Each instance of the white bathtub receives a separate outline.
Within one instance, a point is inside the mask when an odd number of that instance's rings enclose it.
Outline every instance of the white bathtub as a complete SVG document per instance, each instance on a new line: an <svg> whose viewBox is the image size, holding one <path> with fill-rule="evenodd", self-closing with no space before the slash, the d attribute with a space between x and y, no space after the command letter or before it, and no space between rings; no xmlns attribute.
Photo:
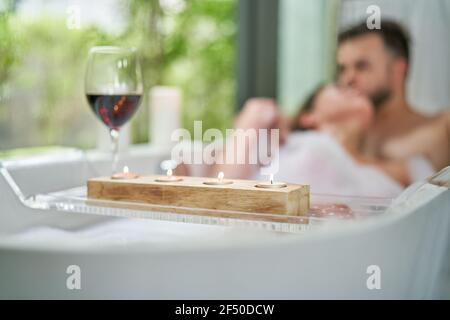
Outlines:
<svg viewBox="0 0 450 320"><path fill-rule="evenodd" d="M409 190L396 201L386 213L366 220L328 225L299 234L291 234L244 228L88 215L26 207L2 175L0 177L0 298L59 298L68 299L89 298L218 299L272 299L349 298L366 299L450 298L449 256L450 242L450 192L447 187L427 183ZM48 192L83 184L87 174L93 170L100 175L106 162L99 158L89 162L96 168L88 168L78 152L57 159L7 164L8 171L15 182L20 186L25 197L37 191ZM148 154L134 154L126 160L139 172L154 171L163 155ZM81 290L69 290L65 284L70 275L66 272L69 265L79 266L81 271ZM368 289L368 266L379 266L381 289Z"/></svg>

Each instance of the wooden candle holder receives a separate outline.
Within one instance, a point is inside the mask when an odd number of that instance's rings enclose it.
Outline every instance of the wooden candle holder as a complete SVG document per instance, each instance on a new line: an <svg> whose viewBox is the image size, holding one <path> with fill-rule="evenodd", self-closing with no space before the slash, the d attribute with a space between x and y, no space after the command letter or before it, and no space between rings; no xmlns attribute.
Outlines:
<svg viewBox="0 0 450 320"><path fill-rule="evenodd" d="M159 182L155 181L161 176L142 176L136 179L115 180L108 177L103 177L90 179L87 184L88 198L96 199L122 201L166 206L243 212L248 213L259 213L294 216L303 216L308 213L310 197L308 185L287 184L284 188L259 188L255 186L261 182L249 180L232 180L233 184L215 185L207 185L203 182L213 181L211 178L183 177L181 181L169 182Z"/></svg>

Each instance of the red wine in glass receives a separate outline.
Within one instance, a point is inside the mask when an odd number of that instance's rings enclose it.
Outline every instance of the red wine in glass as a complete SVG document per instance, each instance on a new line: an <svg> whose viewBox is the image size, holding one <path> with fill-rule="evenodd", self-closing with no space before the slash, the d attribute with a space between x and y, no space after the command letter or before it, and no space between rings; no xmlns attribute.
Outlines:
<svg viewBox="0 0 450 320"><path fill-rule="evenodd" d="M136 111L140 103L141 95L135 94L112 95L100 94L94 94L86 93L87 99L91 108L97 116L108 128L117 130L131 118Z"/></svg>
<svg viewBox="0 0 450 320"><path fill-rule="evenodd" d="M112 144L112 173L117 171L120 128L134 115L141 101L143 91L143 87L141 70L137 55L136 49L119 47L103 46L105 47L95 47L90 49L87 63L85 81L85 91L88 102L91 108L100 120L106 125L109 130Z"/></svg>

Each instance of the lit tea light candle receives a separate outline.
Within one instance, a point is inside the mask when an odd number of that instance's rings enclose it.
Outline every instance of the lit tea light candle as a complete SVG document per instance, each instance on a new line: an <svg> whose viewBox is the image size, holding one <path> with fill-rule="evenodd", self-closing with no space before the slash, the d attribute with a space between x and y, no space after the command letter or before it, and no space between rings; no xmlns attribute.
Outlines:
<svg viewBox="0 0 450 320"><path fill-rule="evenodd" d="M157 182L175 182L182 181L183 179L179 177L173 176L173 170L171 169L167 169L165 177L161 177L154 180Z"/></svg>
<svg viewBox="0 0 450 320"><path fill-rule="evenodd" d="M124 166L123 171L123 172L113 174L111 177L111 179L117 180L124 179L135 179L139 177L137 174L130 172L128 166Z"/></svg>
<svg viewBox="0 0 450 320"><path fill-rule="evenodd" d="M224 174L223 172L219 172L217 179L215 180L203 182L203 184L208 185L225 185L232 184L233 182L229 180L224 180Z"/></svg>
<svg viewBox="0 0 450 320"><path fill-rule="evenodd" d="M181 181L184 179L174 176L173 175L173 171L177 166L177 162L173 160L165 160L161 162L160 166L163 171L166 171L166 176L155 179L156 182L176 182Z"/></svg>
<svg viewBox="0 0 450 320"><path fill-rule="evenodd" d="M269 178L269 182L263 182L256 185L255 186L255 187L262 188L282 188L287 187L287 184L282 182L274 182L274 175L272 174L270 174Z"/></svg>

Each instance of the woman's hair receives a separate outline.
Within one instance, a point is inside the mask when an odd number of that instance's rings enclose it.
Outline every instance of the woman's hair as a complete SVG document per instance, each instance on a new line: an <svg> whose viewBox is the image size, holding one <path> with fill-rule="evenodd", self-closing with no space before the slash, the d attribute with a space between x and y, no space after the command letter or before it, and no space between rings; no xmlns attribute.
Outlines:
<svg viewBox="0 0 450 320"><path fill-rule="evenodd" d="M299 111L296 116L295 119L291 128L292 131L307 130L309 128L306 128L302 127L299 120L302 115L309 113L312 111L316 100L320 92L324 89L326 85L323 83L321 83L311 92L300 106Z"/></svg>

